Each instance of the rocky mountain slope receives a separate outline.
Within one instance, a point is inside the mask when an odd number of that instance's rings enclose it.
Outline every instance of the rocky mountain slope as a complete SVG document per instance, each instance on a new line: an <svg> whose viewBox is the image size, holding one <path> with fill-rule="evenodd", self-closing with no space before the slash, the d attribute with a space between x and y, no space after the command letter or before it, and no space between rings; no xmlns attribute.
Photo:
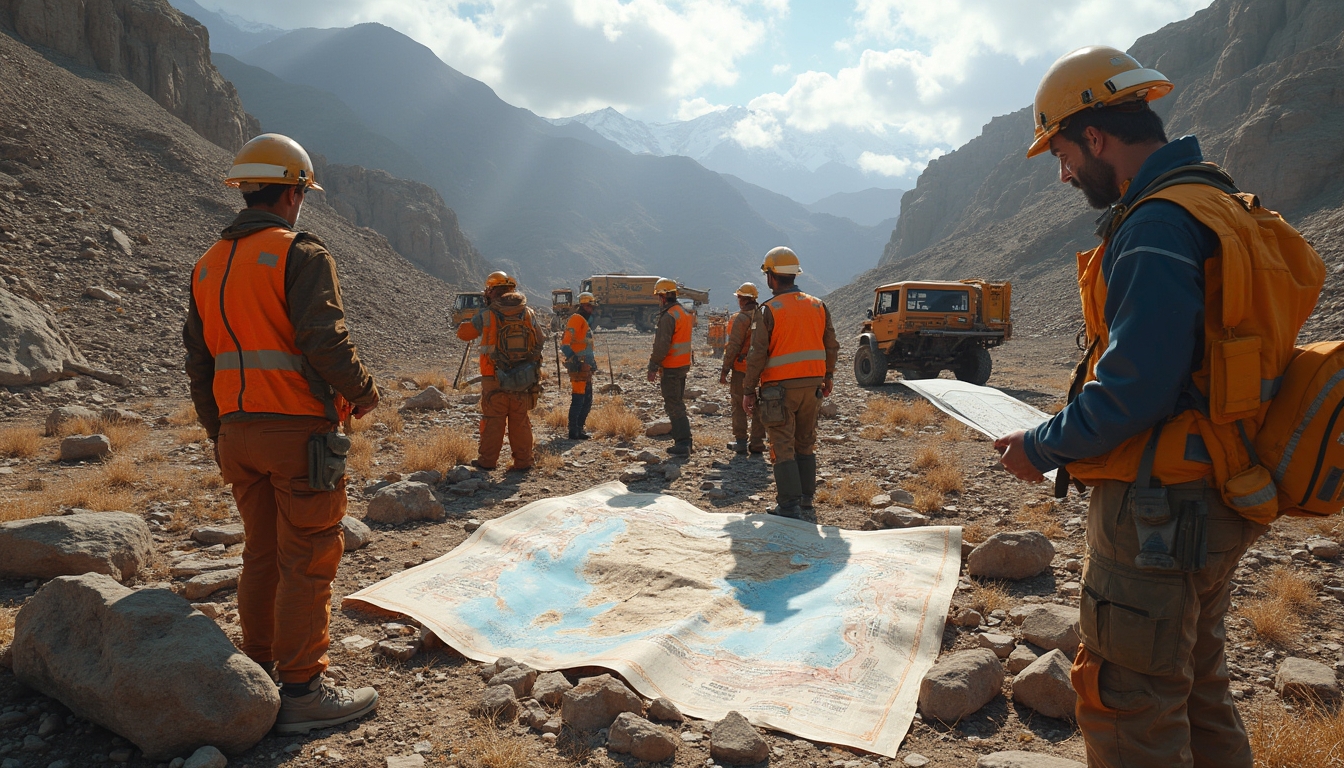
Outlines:
<svg viewBox="0 0 1344 768"><path fill-rule="evenodd" d="M878 226L882 228L894 228L896 220L900 212L901 199L905 190L873 187L855 192L841 192L833 194L806 206L810 211L844 217L866 226Z"/></svg>
<svg viewBox="0 0 1344 768"><path fill-rule="evenodd" d="M259 131L257 122L244 112L235 90L211 65L206 40L208 32L199 22L174 10L165 0L111 0L95 3L78 3L67 0L0 0L0 25L30 44L43 46L100 71L124 77L153 98L155 102L209 140L227 149L236 149Z"/></svg>
<svg viewBox="0 0 1344 768"><path fill-rule="evenodd" d="M244 55L244 62L267 70L283 80L335 94L373 131L414 154L422 171L411 177L433 185L457 214L467 235L489 262L518 273L522 281L535 289L577 284L580 278L597 272L618 271L664 274L724 296L757 270L762 253L788 238L756 213L722 177L683 157L634 156L580 125L556 127L533 114L504 103L488 87L449 68L428 49L386 26L366 24L346 29L296 31ZM313 147L335 161L378 167L365 159L329 153L320 140ZM240 83L245 105L254 99L250 87ZM310 120L310 116L294 111L291 120Z"/></svg>
<svg viewBox="0 0 1344 768"><path fill-rule="evenodd" d="M220 183L231 161L230 153L201 137L129 81L104 74L54 52L34 50L9 35L0 35L0 274L8 289L38 298L94 365L123 373L147 393L184 393L180 329L187 304L189 269L241 206L239 194ZM445 317L454 288L419 271L374 231L353 225L315 195L306 205L299 225L322 236L337 260L353 334L362 351L375 367L403 369L437 357L453 335ZM48 396L35 390L5 395L5 410ZM152 36L133 39L140 50L168 49Z"/></svg>
<svg viewBox="0 0 1344 768"><path fill-rule="evenodd" d="M1339 172L1344 146L1338 139L1344 118L1344 6L1330 0L1217 0L1207 9L1138 40L1130 50L1141 62L1159 69L1176 83L1176 92L1154 104L1166 119L1169 136L1198 135L1207 158L1225 166L1244 189L1258 193L1267 206L1281 211L1311 239L1331 267L1331 280L1308 332L1338 336L1344 329L1344 313L1340 305L1344 176ZM930 164L914 189L904 195L901 217L878 267L830 297L840 314L855 323L870 302L872 285L897 279L987 277L1014 279L1014 315L1022 332L1072 334L1079 323L1072 253L1095 245L1091 212L1075 189L1059 184L1056 164L1044 157L1029 161L1023 156L1032 131L1029 107L990 122L975 140Z"/></svg>

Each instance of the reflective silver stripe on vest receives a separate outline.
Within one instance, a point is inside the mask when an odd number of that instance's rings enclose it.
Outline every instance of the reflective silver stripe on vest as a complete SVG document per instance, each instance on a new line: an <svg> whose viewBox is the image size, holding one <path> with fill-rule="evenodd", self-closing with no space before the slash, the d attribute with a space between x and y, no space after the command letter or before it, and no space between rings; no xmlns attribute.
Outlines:
<svg viewBox="0 0 1344 768"><path fill-rule="evenodd" d="M826 359L826 352L823 350L810 350L780 355L769 358L765 366L766 369L778 366L801 362L816 361L820 361L824 363Z"/></svg>
<svg viewBox="0 0 1344 768"><path fill-rule="evenodd" d="M492 355L495 351L496 347L493 345L481 344L479 347L479 353L482 355Z"/></svg>
<svg viewBox="0 0 1344 768"><path fill-rule="evenodd" d="M1280 462L1274 473L1275 483L1281 483L1285 476L1289 465L1304 431L1332 392L1344 379L1344 369L1334 375L1320 391L1294 432L1286 447Z"/></svg>
<svg viewBox="0 0 1344 768"><path fill-rule="evenodd" d="M290 354L280 350L248 350L241 353L241 367L238 351L229 351L223 352L214 358L215 370L238 370L242 368L254 370L277 370L298 372L302 370L302 356Z"/></svg>
<svg viewBox="0 0 1344 768"><path fill-rule="evenodd" d="M1228 500L1235 507L1244 509L1258 506L1269 502L1273 500L1277 497L1277 490L1275 486L1271 484L1251 494L1238 497L1232 497Z"/></svg>
<svg viewBox="0 0 1344 768"><path fill-rule="evenodd" d="M670 345L669 354L690 354L693 345L692 342L684 342L682 343L674 343Z"/></svg>

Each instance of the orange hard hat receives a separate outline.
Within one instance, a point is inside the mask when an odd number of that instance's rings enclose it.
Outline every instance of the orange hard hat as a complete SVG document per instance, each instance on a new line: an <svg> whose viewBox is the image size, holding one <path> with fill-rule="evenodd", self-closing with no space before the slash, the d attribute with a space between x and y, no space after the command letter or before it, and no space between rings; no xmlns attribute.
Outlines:
<svg viewBox="0 0 1344 768"><path fill-rule="evenodd" d="M324 189L315 182L314 168L308 153L294 140L284 135L270 133L257 136L246 143L237 153L225 182L230 187L241 187L244 192L255 191L260 185L275 184L296 185L319 191ZM259 185L251 188L243 185Z"/></svg>
<svg viewBox="0 0 1344 768"><path fill-rule="evenodd" d="M676 293L678 289L678 285L674 280L666 278L659 278L656 282L653 289L654 294L659 295L669 293Z"/></svg>
<svg viewBox="0 0 1344 768"><path fill-rule="evenodd" d="M1050 141L1068 117L1086 108L1099 108L1120 102L1137 100L1152 101L1170 93L1175 86L1157 70L1145 68L1129 54L1114 48L1103 46L1090 46L1075 50L1059 58L1044 75L1038 87L1034 103L1035 136L1026 157L1033 157L1048 150Z"/></svg>
<svg viewBox="0 0 1344 768"><path fill-rule="evenodd" d="M515 288L517 284L515 280L505 272L501 271L496 271L489 274L485 283L485 289L488 290L501 286L511 288Z"/></svg>

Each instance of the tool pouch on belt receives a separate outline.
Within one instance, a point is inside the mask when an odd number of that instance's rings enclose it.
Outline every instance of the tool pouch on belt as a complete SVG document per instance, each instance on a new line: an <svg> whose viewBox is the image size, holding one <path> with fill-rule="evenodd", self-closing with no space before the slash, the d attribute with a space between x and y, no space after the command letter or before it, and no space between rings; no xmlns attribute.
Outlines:
<svg viewBox="0 0 1344 768"><path fill-rule="evenodd" d="M781 385L775 384L764 386L760 389L756 406L758 417L763 426L778 426L787 422L787 414L785 406L785 388Z"/></svg>
<svg viewBox="0 0 1344 768"><path fill-rule="evenodd" d="M1164 421L1155 426L1143 453L1136 481L1128 495L1129 510L1135 525L1140 550L1135 559L1135 567L1146 571L1195 572L1204 567L1207 555L1207 503L1199 499L1182 500L1174 511L1168 489L1152 482L1152 469L1157 445Z"/></svg>
<svg viewBox="0 0 1344 768"><path fill-rule="evenodd" d="M525 393L531 391L540 381L539 373L541 369L536 362L527 361L509 368L501 367L497 362L496 367L496 378L501 390L512 393Z"/></svg>
<svg viewBox="0 0 1344 768"><path fill-rule="evenodd" d="M592 371L583 371L573 370L568 372L568 375L571 381L576 382L587 382L591 380L592 376Z"/></svg>
<svg viewBox="0 0 1344 768"><path fill-rule="evenodd" d="M335 431L311 435L308 444L308 481L311 488L317 491L334 491L345 474L346 468L346 457L351 446L350 437Z"/></svg>

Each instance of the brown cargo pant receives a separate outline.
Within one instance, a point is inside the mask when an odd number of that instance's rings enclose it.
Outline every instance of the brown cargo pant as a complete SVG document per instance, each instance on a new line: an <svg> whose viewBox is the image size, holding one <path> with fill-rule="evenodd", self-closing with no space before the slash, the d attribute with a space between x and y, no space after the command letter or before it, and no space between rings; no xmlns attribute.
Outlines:
<svg viewBox="0 0 1344 768"><path fill-rule="evenodd" d="M688 411L684 397L690 366L675 368L661 368L660 385L661 394L664 402L666 415L671 419L684 418L688 417Z"/></svg>
<svg viewBox="0 0 1344 768"><path fill-rule="evenodd" d="M532 467L534 442L529 412L535 403L533 394L504 392L500 390L496 379L492 376L483 378L480 404L482 413L478 449L478 462L482 467L496 468L507 429L512 456L512 468L523 469Z"/></svg>
<svg viewBox="0 0 1344 768"><path fill-rule="evenodd" d="M310 434L331 432L336 426L323 418L299 417L223 423L217 441L222 479L230 483L245 529L243 565L237 589L243 653L259 663L276 661L282 683L305 683L328 667L331 588L345 547L340 522L347 508L344 477L335 491L313 491L308 483L307 445Z"/></svg>
<svg viewBox="0 0 1344 768"><path fill-rule="evenodd" d="M1230 604L1229 580L1244 552L1268 528L1242 518L1223 504L1218 493L1202 481L1168 486L1173 512L1183 500L1203 500L1208 506L1207 536L1208 553L1205 567L1195 574L1140 571L1132 565L1139 548L1137 533L1126 502L1131 483L1109 481L1092 488L1087 530L1088 549L1083 575L1080 628L1083 644L1071 672L1078 699L1076 711L1091 768L1134 768L1150 766L1165 768L1251 768L1253 761L1246 731L1232 701L1224 649L1226 637L1224 619Z"/></svg>
<svg viewBox="0 0 1344 768"><path fill-rule="evenodd" d="M818 386L814 385L798 388L789 388L785 381L785 396L784 400L786 420L782 425L764 425L769 441L771 465L795 459L798 454L811 455L815 453L816 427L821 399L817 395ZM759 414L759 398L757 412Z"/></svg>
<svg viewBox="0 0 1344 768"><path fill-rule="evenodd" d="M730 393L732 404L732 429L734 437L739 441L746 441L750 435L749 447L753 449L763 449L766 429L760 422L759 417L755 412L750 417L750 434L748 431L748 415L743 406L745 372L733 370L730 376Z"/></svg>

